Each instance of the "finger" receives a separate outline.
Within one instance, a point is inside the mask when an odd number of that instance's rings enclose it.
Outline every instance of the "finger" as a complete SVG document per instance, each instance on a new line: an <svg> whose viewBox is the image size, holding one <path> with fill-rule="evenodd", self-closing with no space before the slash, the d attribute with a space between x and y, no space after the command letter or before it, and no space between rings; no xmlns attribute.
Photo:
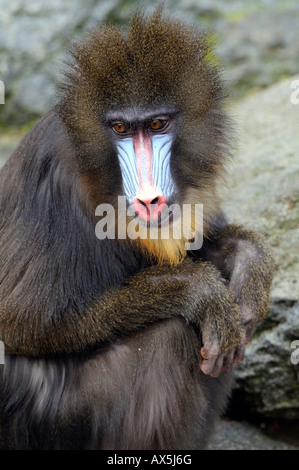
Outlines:
<svg viewBox="0 0 299 470"><path fill-rule="evenodd" d="M204 360L207 360L209 356L208 357L208 352L203 346L200 351L201 355Z"/></svg>
<svg viewBox="0 0 299 470"><path fill-rule="evenodd" d="M220 374L222 370L224 360L224 356L223 355L219 355L221 356L218 356L213 369L210 375L213 377L218 377Z"/></svg>
<svg viewBox="0 0 299 470"><path fill-rule="evenodd" d="M236 348L234 356L233 363L237 364L241 364L243 362L245 349L245 346L246 345L242 344Z"/></svg>
<svg viewBox="0 0 299 470"><path fill-rule="evenodd" d="M217 356L211 356L207 359L203 359L202 363L200 364L200 368L203 373L207 375L211 374L212 370L213 371Z"/></svg>
<svg viewBox="0 0 299 470"><path fill-rule="evenodd" d="M256 323L254 322L250 322L249 324L245 326L245 330L246 334L245 339L245 344L249 344L251 340L255 329Z"/></svg>
<svg viewBox="0 0 299 470"><path fill-rule="evenodd" d="M234 349L232 349L225 357L223 363L222 371L225 372L230 372L232 368L233 362L235 355L236 350Z"/></svg>

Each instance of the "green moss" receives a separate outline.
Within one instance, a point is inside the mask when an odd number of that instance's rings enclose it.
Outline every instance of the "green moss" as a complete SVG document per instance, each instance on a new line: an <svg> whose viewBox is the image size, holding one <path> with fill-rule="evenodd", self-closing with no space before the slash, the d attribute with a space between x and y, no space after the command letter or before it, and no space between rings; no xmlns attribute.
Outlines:
<svg viewBox="0 0 299 470"><path fill-rule="evenodd" d="M248 12L244 10L239 10L241 11L236 11L228 13L225 15L225 19L229 21L229 22L236 23L244 19L248 14Z"/></svg>
<svg viewBox="0 0 299 470"><path fill-rule="evenodd" d="M2 135L1 134L12 135L23 135L27 133L34 125L38 120L39 119L36 119L32 120L27 122L27 123L20 125L14 125L10 124L0 123L0 137Z"/></svg>

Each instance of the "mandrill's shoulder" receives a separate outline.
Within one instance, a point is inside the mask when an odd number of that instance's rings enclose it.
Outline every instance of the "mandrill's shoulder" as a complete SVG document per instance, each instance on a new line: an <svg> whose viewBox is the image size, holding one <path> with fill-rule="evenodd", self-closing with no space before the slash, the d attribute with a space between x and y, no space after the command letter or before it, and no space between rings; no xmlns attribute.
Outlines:
<svg viewBox="0 0 299 470"><path fill-rule="evenodd" d="M26 135L21 143L26 142L26 144L32 142L38 151L39 147L42 150L50 149L55 146L56 146L62 141L69 138L68 137L65 126L61 120L58 114L56 107L54 107L39 120Z"/></svg>

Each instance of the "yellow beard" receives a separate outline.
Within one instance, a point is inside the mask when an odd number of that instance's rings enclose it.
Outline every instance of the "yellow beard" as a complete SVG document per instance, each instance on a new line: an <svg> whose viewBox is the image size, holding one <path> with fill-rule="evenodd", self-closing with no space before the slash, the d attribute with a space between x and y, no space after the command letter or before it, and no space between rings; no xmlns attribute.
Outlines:
<svg viewBox="0 0 299 470"><path fill-rule="evenodd" d="M160 231L157 238L152 238L149 229L144 226L138 226L138 232L140 237L131 242L138 245L140 250L149 257L159 264L177 265L183 261L187 254L188 245L190 241L194 240L194 237L201 240L204 235L208 230L210 218L216 215L219 206L217 197L214 191L214 187L211 186L204 191L193 189L188 190L183 204L189 204L191 208L190 218L182 217L178 220L174 221L173 225L169 229L169 237L162 239ZM196 218L195 204L203 204L203 218L202 223L198 223L198 215Z"/></svg>
<svg viewBox="0 0 299 470"><path fill-rule="evenodd" d="M136 241L141 250L148 256L156 261L160 265L164 264L175 265L181 263L186 256L187 252L185 248L184 240L180 239L176 239L170 236L170 239L153 239L147 238L143 239L139 238Z"/></svg>

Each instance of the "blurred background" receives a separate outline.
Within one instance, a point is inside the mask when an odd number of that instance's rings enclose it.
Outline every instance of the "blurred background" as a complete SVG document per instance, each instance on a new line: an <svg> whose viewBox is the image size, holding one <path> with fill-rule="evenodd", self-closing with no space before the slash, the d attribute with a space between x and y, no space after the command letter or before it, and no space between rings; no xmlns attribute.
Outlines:
<svg viewBox="0 0 299 470"><path fill-rule="evenodd" d="M293 341L299 340L299 9L298 0L226 0L167 0L164 13L189 22L197 22L213 34L218 62L231 89L229 111L235 120L239 141L235 154L235 162L229 169L229 185L223 196L225 209L232 222L245 224L264 233L273 247L276 265L269 314L259 327L251 344L247 347L244 363L236 368L236 383L227 415L219 427L210 448L217 449L274 449L299 448L299 363L299 348L297 356ZM131 13L141 1L129 0L0 0L0 79L5 84L5 104L0 104L0 167L5 162L22 137L42 115L56 103L55 89L63 57L70 40L81 36L100 21L111 22L124 29L128 23ZM160 2L152 0L150 10Z"/></svg>

